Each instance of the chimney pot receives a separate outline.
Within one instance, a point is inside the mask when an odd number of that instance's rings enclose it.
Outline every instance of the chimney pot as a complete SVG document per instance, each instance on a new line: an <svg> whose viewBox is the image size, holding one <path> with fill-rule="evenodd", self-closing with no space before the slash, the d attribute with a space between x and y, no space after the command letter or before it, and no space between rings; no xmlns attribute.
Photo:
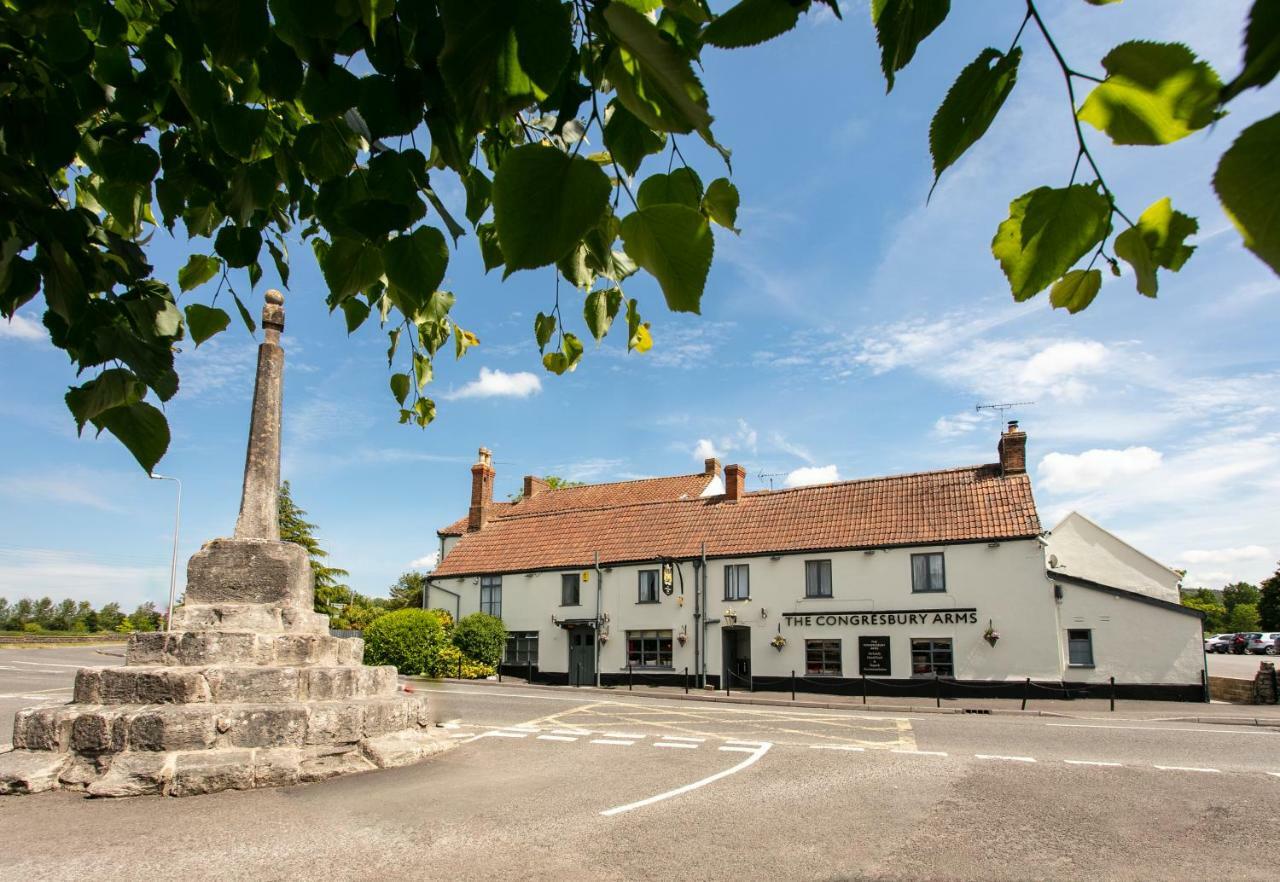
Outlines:
<svg viewBox="0 0 1280 882"><path fill-rule="evenodd" d="M745 468L741 465L733 464L725 467L724 471L725 481L725 496L728 501L737 501L743 496L745 487Z"/></svg>
<svg viewBox="0 0 1280 882"><path fill-rule="evenodd" d="M1017 420L1010 420L1006 431L1002 433L998 445L998 450L1002 475L1021 474L1026 472L1026 444L1027 436L1025 432L1019 430Z"/></svg>
<svg viewBox="0 0 1280 882"><path fill-rule="evenodd" d="M493 483L495 474L492 464L492 455L489 449L481 447L478 453L478 461L471 467L472 479L471 502L468 515L468 533L482 529L487 521L492 504Z"/></svg>
<svg viewBox="0 0 1280 882"><path fill-rule="evenodd" d="M706 458L704 462L704 474L710 476L720 475L721 465L717 457Z"/></svg>

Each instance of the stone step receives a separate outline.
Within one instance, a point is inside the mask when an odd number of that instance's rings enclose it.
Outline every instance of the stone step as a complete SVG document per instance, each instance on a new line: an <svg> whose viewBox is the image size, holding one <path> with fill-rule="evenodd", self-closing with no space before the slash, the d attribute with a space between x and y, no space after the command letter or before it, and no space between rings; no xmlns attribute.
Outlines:
<svg viewBox="0 0 1280 882"><path fill-rule="evenodd" d="M111 705L126 704L176 704L254 702L291 702L313 700L340 700L392 695L397 691L396 669L392 666L336 666L282 667L243 665L202 667L124 666L80 669L76 674L74 699L76 703Z"/></svg>
<svg viewBox="0 0 1280 882"><path fill-rule="evenodd" d="M187 602L174 611L173 627L180 631L252 631L262 633L304 633L329 635L329 616L309 611L299 610L291 606L257 603L202 603Z"/></svg>
<svg viewBox="0 0 1280 882"><path fill-rule="evenodd" d="M356 638L339 638L324 634L262 634L246 631L177 631L167 634L163 632L138 633L131 636L126 649L126 666L158 665L171 666L243 665L268 665L287 666L310 665L361 665L363 658L363 640Z"/></svg>
<svg viewBox="0 0 1280 882"><path fill-rule="evenodd" d="M418 696L398 694L390 696L339 701L303 701L271 704L186 704L110 705L74 704L26 709L16 714L12 741L15 749L96 755L123 752L183 751L249 747L298 747L352 744L409 728L425 726L430 722L426 699Z"/></svg>

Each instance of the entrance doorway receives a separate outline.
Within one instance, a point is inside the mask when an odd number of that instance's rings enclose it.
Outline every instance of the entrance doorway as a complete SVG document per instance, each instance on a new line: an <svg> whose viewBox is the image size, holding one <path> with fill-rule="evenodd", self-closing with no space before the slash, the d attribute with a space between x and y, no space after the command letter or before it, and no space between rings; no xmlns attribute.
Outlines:
<svg viewBox="0 0 1280 882"><path fill-rule="evenodd" d="M750 628L741 626L722 628L723 674L724 684L730 689L751 689L751 667Z"/></svg>
<svg viewBox="0 0 1280 882"><path fill-rule="evenodd" d="M568 681L570 686L592 686L595 682L595 631L592 627L579 626L568 629L569 644Z"/></svg>

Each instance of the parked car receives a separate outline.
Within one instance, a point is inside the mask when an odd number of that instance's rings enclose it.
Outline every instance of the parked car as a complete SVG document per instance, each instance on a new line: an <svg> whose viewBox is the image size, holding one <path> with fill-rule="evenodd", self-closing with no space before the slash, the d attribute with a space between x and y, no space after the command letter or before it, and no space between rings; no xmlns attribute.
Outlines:
<svg viewBox="0 0 1280 882"><path fill-rule="evenodd" d="M1280 632L1264 632L1249 634L1250 639L1247 648L1249 653L1256 654L1276 655L1280 646Z"/></svg>
<svg viewBox="0 0 1280 882"><path fill-rule="evenodd" d="M1235 637L1235 633L1226 633L1212 636L1204 640L1204 651L1208 653L1214 653L1225 654L1230 652L1232 641Z"/></svg>
<svg viewBox="0 0 1280 882"><path fill-rule="evenodd" d="M1232 654L1247 654L1249 641L1255 634L1244 631L1243 633L1237 633L1233 636L1230 650Z"/></svg>

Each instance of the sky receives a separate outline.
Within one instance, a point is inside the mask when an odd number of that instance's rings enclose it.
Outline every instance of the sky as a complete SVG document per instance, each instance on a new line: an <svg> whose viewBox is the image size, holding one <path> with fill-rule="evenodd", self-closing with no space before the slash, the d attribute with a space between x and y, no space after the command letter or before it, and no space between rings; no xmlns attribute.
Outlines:
<svg viewBox="0 0 1280 882"><path fill-rule="evenodd" d="M987 136L946 173L932 199L927 133L931 116L956 74L986 46L1007 47L1021 20L1016 3L966 0L922 47L887 96L865 2L843 5L845 20L808 14L794 32L753 50L706 50L704 75L719 140L733 148L733 179L741 193L740 237L715 227L716 250L700 316L668 314L653 280L633 276L623 287L653 324L654 350L630 355L616 331L564 378L543 372L532 333L533 316L555 301L550 268L501 277L483 271L473 235L461 240L443 286L459 296L452 316L483 341L461 359L439 358L432 388L439 416L426 430L398 425L388 386L385 334L371 321L348 338L341 314L329 315L311 249L296 243L287 312L283 476L353 589L379 597L405 570L433 566L439 527L465 514L477 447L494 450L497 500L516 492L525 473L592 482L701 471L705 455L746 466L749 490L993 462L1002 416L974 405L1031 401L1009 413L1028 434L1028 465L1044 528L1076 509L1168 566L1188 569L1188 587L1266 578L1280 556L1279 279L1243 248L1208 185L1217 158L1247 124L1275 111L1280 84L1243 95L1217 125L1165 148L1115 147L1100 133L1085 129L1095 157L1131 217L1162 196L1201 220L1195 256L1179 274L1162 273L1158 300L1137 295L1128 268L1079 316L1051 309L1046 294L1016 305L988 245L1011 200L1038 185L1065 185L1076 153L1060 72L1037 34L1028 31L1018 85ZM176 499L173 482L150 481L118 442L78 435L61 399L75 372L42 332L38 298L0 332L0 595L162 603L167 596ZM206 540L232 534L238 505L257 342L238 325L196 349L185 344L177 360L183 388L165 407L174 441L156 471L182 479L178 591L187 559ZM1226 79L1237 73L1245 1L1137 0L1101 7L1065 0L1041 3L1056 40L1074 66L1093 72L1105 51L1126 39L1185 40ZM159 275L173 284L186 255L210 243L187 241L158 231L149 250ZM680 149L707 182L725 172L717 156L685 137ZM580 337L589 338L566 284L561 291ZM442 195L460 217L463 191L452 181ZM639 175L666 170L666 156L647 160ZM275 280L270 269L251 306Z"/></svg>

